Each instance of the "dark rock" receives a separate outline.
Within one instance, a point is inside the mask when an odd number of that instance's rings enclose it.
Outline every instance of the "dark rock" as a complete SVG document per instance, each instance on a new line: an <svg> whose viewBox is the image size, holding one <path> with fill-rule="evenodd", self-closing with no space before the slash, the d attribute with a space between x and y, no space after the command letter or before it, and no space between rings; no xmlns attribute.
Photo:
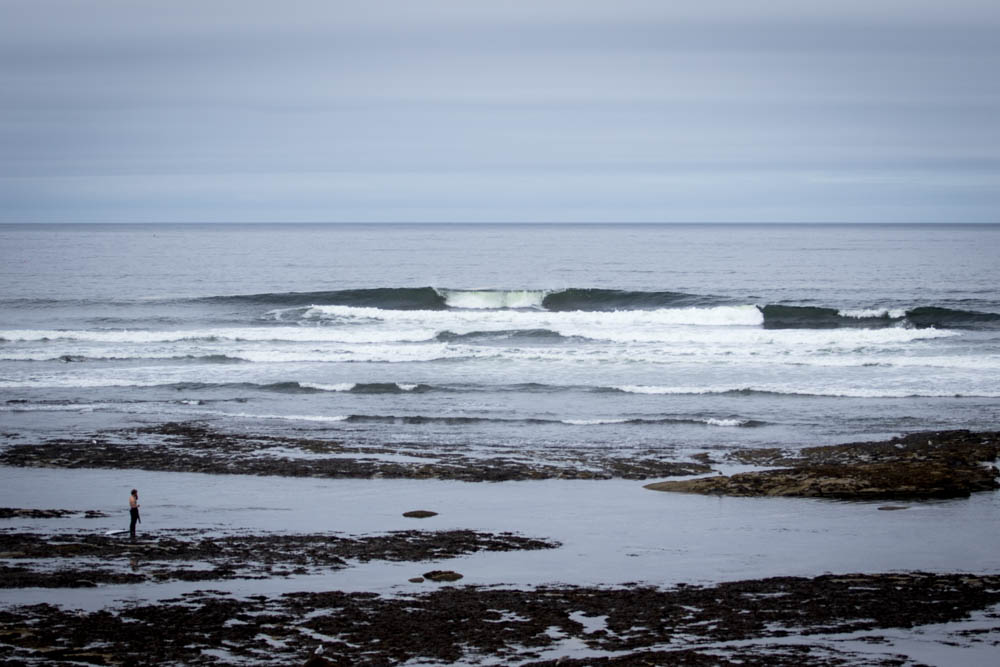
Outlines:
<svg viewBox="0 0 1000 667"><path fill-rule="evenodd" d="M135 469L220 474L240 474L330 478L441 479L468 481L504 481L538 479L608 479L615 477L638 479L699 474L711 471L708 465L692 461L665 461L657 451L622 458L590 448L561 448L557 454L544 451L509 451L485 460L456 451L427 451L425 444L406 444L406 456L419 460L403 462L380 459L380 455L398 455L400 445L347 446L342 442L283 436L232 434L216 431L201 423L166 423L144 427L100 432L100 447L93 446L94 437L85 436L12 446L0 451L0 465L34 467ZM309 458L248 455L271 449L296 449L306 452L331 453L337 456Z"/></svg>
<svg viewBox="0 0 1000 667"><path fill-rule="evenodd" d="M967 430L916 434L879 443L852 443L836 446L805 448L795 456L775 449L764 449L736 452L732 456L744 462L790 465L794 467L688 480L668 481L645 485L650 490L737 496L788 496L867 500L944 498L965 497L974 492L1000 489L997 479L1000 470L983 462L992 462L1000 452L1000 434L993 432L975 434Z"/></svg>
<svg viewBox="0 0 1000 667"><path fill-rule="evenodd" d="M58 509L34 509L12 508L0 508L0 519L5 518L60 518L78 513L70 510Z"/></svg>
<svg viewBox="0 0 1000 667"><path fill-rule="evenodd" d="M453 571L446 571L434 570L423 574L423 577L434 582L447 582L456 581L463 578L463 575Z"/></svg>
<svg viewBox="0 0 1000 667"><path fill-rule="evenodd" d="M411 583L421 583L425 581L426 580L422 577L413 577L407 580Z"/></svg>
<svg viewBox="0 0 1000 667"><path fill-rule="evenodd" d="M427 518L437 516L437 512L426 510L415 510L403 513L403 516L409 518Z"/></svg>
<svg viewBox="0 0 1000 667"><path fill-rule="evenodd" d="M314 656L334 665L446 664L489 661L499 664L556 665L553 659L541 661L540 654L559 655L558 649L568 640L590 648L592 654L562 661L574 665L671 665L695 667L714 665L792 666L903 665L905 656L830 649L906 628L967 620L972 613L983 612L977 624L989 633L978 639L951 633L943 641L958 641L957 647L981 645L1000 629L1000 620L989 612L1000 602L1000 579L997 575L912 573L823 575L816 578L782 577L663 589L634 584L615 587L533 587L528 590L467 586L436 587L427 593L407 595L330 591L233 598L220 591L192 591L179 598L87 612L45 604L0 609L0 633L9 664L206 664L206 650L224 646L235 664L303 665ZM573 618L581 613L590 618L603 617L606 630L594 631ZM316 633L331 637L320 656L315 656Z"/></svg>
<svg viewBox="0 0 1000 667"><path fill-rule="evenodd" d="M0 564L0 588L45 587L87 587L105 583L132 583L146 581L204 581L276 577L347 568L349 562L394 561L432 561L485 551L506 551L556 548L560 544L509 533L484 533L468 530L434 531L412 530L354 537L322 534L289 535L285 534L243 535L208 538L193 530L191 539L176 537L153 537L139 544L109 536L88 534L47 536L33 533L10 533L0 531L0 558L25 560L27 566L12 567ZM126 574L112 564L128 562L132 570ZM78 558L69 565L52 565Z"/></svg>

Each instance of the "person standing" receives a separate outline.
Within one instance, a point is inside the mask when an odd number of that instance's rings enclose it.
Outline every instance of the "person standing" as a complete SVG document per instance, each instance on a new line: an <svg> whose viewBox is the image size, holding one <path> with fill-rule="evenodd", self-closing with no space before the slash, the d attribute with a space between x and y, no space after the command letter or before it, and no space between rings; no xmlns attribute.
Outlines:
<svg viewBox="0 0 1000 667"><path fill-rule="evenodd" d="M139 512L138 493L136 489L132 489L129 499L130 515L130 536L133 541L136 536L136 526L137 522L141 523Z"/></svg>

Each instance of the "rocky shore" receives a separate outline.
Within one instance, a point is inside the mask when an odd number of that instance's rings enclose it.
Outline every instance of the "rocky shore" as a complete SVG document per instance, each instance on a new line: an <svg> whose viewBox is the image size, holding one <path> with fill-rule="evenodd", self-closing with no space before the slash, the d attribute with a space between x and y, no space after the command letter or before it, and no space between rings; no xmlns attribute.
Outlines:
<svg viewBox="0 0 1000 667"><path fill-rule="evenodd" d="M816 497L856 500L944 498L964 497L976 492L997 489L1000 472L993 464L1000 455L1000 432L953 431L917 433L882 442L869 442L807 448L794 452L771 449L735 450L726 457L729 461L762 466L784 466L779 469L747 472L733 475L666 481L645 485L650 490L737 496L783 496Z"/></svg>
<svg viewBox="0 0 1000 667"><path fill-rule="evenodd" d="M311 592L239 598L203 590L155 605L136 605L87 613L42 604L0 611L0 643L7 655L4 665L55 664L205 664L246 663L332 665L385 665L416 661L427 664L475 663L487 658L491 664L564 665L851 665L903 665L908 661L894 653L886 635L894 629L958 621L977 611L987 621L977 629L957 632L960 641L996 643L1000 632L1000 577L953 574L902 573L778 578L663 589L634 586L607 588L545 587L529 590L445 586L424 594L384 597L369 593ZM857 643L876 647L858 656ZM583 650L588 657L568 657Z"/></svg>
<svg viewBox="0 0 1000 667"><path fill-rule="evenodd" d="M815 552L801 549L810 566L792 571L780 559L770 571L725 570L763 578L709 585L654 586L627 581L662 582L661 569L688 559L677 536L701 534L664 523L668 536L648 542L629 532L621 560L598 560L594 541L579 541L592 524L562 533L532 520L554 497L539 495L517 522L492 525L493 530L433 530L435 509L448 516L445 506L422 495L392 500L393 527L414 528L371 533L363 520L345 532L268 532L253 523L257 502L246 508L242 525L151 529L133 543L124 535L93 534L87 505L52 499L54 509L0 508L0 564L0 590L33 603L0 605L0 665L275 664L300 665L480 664L555 665L920 665L894 643L936 627L935 647L1000 648L1000 578L983 559L942 574L934 564L900 565L900 570L935 570L770 578L770 574L857 571L814 564ZM857 499L957 497L996 488L1000 433L956 431L915 434L897 439L790 450L734 450L719 462L706 453L692 463L593 456L585 452L561 452L551 460L482 459L456 454L424 455L415 447L393 461L393 449L352 447L330 441L225 434L197 424L166 424L137 430L96 433L94 437L10 446L0 456L0 465L117 468L311 477L441 478L469 480L669 476L707 472L720 463L760 466L757 472L657 483L650 488L739 495L782 495ZM556 577L510 583L507 556L497 558L488 578L457 556L530 550L568 564L590 559L617 564L591 579ZM616 489L599 493L594 507L632 491L653 521L642 535L658 532L663 497L644 493L636 483L611 481L600 484L551 484L590 497L595 487ZM372 589L325 590L310 575L329 581L366 572L361 563L400 562L399 582ZM116 585L139 601L83 610L40 602L102 595L118 600ZM439 485L497 497L477 512L501 508L512 485ZM743 569L759 556L761 540L786 534L771 532L751 546L739 541L724 549L750 554L730 562ZM265 485L276 479L217 477L218 483ZM283 584L260 595L236 595L230 591L257 591L258 579ZM469 512L451 527L483 526ZM639 562L657 567L652 577L635 574ZM837 513L863 506L815 503ZM580 583L584 586L536 585L553 581ZM705 499L674 498L682 501L722 505ZM504 531L510 526L542 537ZM46 527L65 525L74 530L59 532ZM744 514L731 519L742 531ZM81 470L57 475L89 475ZM827 536L807 544L824 545Z"/></svg>
<svg viewBox="0 0 1000 667"><path fill-rule="evenodd" d="M646 455L621 457L585 449L569 449L537 455L526 461L522 451L477 458L461 451L429 452L416 445L352 447L336 441L286 437L236 435L213 430L201 423L168 423L144 428L106 431L74 439L54 439L35 444L17 444L0 452L0 465L78 468L115 468L198 473L272 475L296 477L441 479L465 481L508 481L550 479L637 479L709 473L709 465L693 461L663 461L650 451Z"/></svg>
<svg viewBox="0 0 1000 667"><path fill-rule="evenodd" d="M0 566L0 588L42 587L79 588L108 584L176 581L217 581L233 579L258 579L309 574L376 560L417 562L451 558L482 551L508 551L558 548L559 543L507 533L486 533L469 530L431 531L393 531L383 535L350 536L322 534L289 535L274 534L209 537L202 531L191 531L183 537L146 536L134 542L125 537L70 533L53 535L14 532L0 533L0 559L9 564Z"/></svg>

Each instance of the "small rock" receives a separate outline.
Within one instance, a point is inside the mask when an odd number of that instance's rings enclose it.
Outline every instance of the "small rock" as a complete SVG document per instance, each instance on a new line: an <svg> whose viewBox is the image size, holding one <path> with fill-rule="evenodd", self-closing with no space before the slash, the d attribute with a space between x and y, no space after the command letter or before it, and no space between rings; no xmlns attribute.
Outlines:
<svg viewBox="0 0 1000 667"><path fill-rule="evenodd" d="M323 657L319 655L312 655L304 664L303 662L303 667L327 667L334 665L330 661Z"/></svg>
<svg viewBox="0 0 1000 667"><path fill-rule="evenodd" d="M453 571L441 571L435 570L423 574L423 577L429 580L437 582L445 582L456 581L463 578L463 575Z"/></svg>
<svg viewBox="0 0 1000 667"><path fill-rule="evenodd" d="M411 583L421 583L425 581L426 580L422 577L414 577L407 580Z"/></svg>
<svg viewBox="0 0 1000 667"><path fill-rule="evenodd" d="M887 511L895 511L909 509L909 506L893 505L885 505L877 508L878 510Z"/></svg>
<svg viewBox="0 0 1000 667"><path fill-rule="evenodd" d="M432 517L437 515L437 513L432 511L424 510L415 510L403 513L403 516L409 518L427 518Z"/></svg>

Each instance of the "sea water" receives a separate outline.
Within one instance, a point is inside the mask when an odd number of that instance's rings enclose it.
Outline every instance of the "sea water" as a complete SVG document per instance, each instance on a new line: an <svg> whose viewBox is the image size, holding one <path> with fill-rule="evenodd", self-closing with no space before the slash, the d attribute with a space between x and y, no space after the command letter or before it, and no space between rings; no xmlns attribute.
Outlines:
<svg viewBox="0 0 1000 667"><path fill-rule="evenodd" d="M169 421L200 421L226 431L329 437L351 442L468 449L582 447L655 450L666 458L682 458L693 450L768 445L795 446L863 440L928 429L996 429L1000 418L1000 225L226 225L0 225L0 417L8 443Z"/></svg>
<svg viewBox="0 0 1000 667"><path fill-rule="evenodd" d="M379 456L406 459L417 448L485 456L515 450L529 460L570 448L683 460L696 451L764 445L788 447L869 439L928 429L997 429L1000 418L1000 226L582 225L131 225L15 226L0 226L0 447L171 421L198 421L225 432L330 438L346 443L381 445ZM456 569L473 585L527 587L543 584L607 585L705 583L783 575L903 571L1000 572L997 492L962 499L909 503L904 511L881 512L879 503L786 498L725 498L649 492L634 480L551 480L494 484L424 480L279 478L170 472L0 467L0 506L103 510L106 518L9 519L6 530L98 533L126 527L125 495L131 486L143 489L144 535L193 529L212 535L283 532L366 534L414 528L402 511L426 507L440 512L420 528L512 531L561 543L555 550L476 554L430 563L374 562L287 578L212 582L212 588L236 595L332 590L413 593L428 590L407 580L429 569ZM887 645L841 635L810 639L878 661L890 653L928 664L979 665L989 660L991 622L981 614L969 621L890 632ZM204 582L148 582L80 590L28 588L5 591L2 605L50 603L85 610L153 603L204 587ZM588 653L561 644L551 657ZM287 456L314 456L288 445Z"/></svg>

